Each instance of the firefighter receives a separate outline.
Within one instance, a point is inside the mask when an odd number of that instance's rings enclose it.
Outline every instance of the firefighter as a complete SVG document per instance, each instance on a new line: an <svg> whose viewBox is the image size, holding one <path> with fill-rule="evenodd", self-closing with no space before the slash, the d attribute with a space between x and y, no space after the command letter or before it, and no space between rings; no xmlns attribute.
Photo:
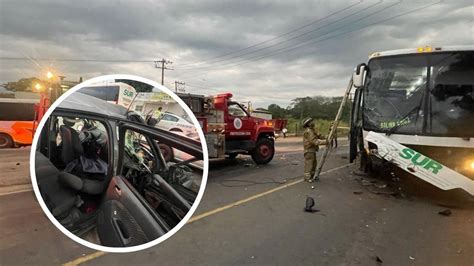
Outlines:
<svg viewBox="0 0 474 266"><path fill-rule="evenodd" d="M305 163L304 170L304 177L305 181L310 182L314 181L312 179L315 173L317 165L317 160L316 153L319 149L319 144L326 144L325 138L315 129L313 119L309 117L303 120L302 124L305 129L303 136L304 154Z"/></svg>

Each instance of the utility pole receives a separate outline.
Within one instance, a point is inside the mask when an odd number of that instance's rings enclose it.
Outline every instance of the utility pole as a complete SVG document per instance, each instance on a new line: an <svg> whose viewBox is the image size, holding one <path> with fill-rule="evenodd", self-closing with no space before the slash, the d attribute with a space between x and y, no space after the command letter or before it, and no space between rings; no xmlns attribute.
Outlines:
<svg viewBox="0 0 474 266"><path fill-rule="evenodd" d="M170 68L165 67L167 66L165 65L172 64L172 61L167 60L163 58L164 59L160 60L154 61L155 64L155 68L161 69L161 84L164 85L164 70L174 70Z"/></svg>
<svg viewBox="0 0 474 266"><path fill-rule="evenodd" d="M182 87L184 91L185 82L176 81L174 82L175 84L175 92L178 92L178 87L181 86L182 86Z"/></svg>

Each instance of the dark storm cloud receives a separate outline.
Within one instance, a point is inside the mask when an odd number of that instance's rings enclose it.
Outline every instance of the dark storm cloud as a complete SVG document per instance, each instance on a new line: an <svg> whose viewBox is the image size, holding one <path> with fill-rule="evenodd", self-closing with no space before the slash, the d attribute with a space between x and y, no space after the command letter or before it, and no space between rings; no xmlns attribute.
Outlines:
<svg viewBox="0 0 474 266"><path fill-rule="evenodd" d="M136 74L157 80L160 75L151 63L119 63L35 61L34 58L130 59L154 59L164 57L173 61L176 70L167 72L167 86L176 79L187 82L189 91L200 93L213 93L227 90L246 100L251 100L262 106L272 102L287 105L292 98L309 95L340 95L350 76L353 67L358 63L366 60L368 55L375 51L430 45L474 44L474 9L471 1L446 1L402 17L357 30L376 22L429 4L435 1L380 1L287 1L150 1L3 1L0 5L0 56L32 57L33 61L1 61L0 81L4 82L27 76L38 76L45 68L52 68L71 78L82 76L88 78L101 74L122 73ZM352 8L280 38L238 53L214 59L213 57L238 50L272 38L354 4ZM260 57L308 42L305 46L265 58ZM276 42L295 38L280 45Z"/></svg>

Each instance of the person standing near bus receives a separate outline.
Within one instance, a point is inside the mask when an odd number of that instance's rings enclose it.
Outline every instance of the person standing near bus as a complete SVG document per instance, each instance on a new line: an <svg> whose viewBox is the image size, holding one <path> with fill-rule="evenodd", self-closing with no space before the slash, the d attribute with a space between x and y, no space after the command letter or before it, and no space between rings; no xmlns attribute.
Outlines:
<svg viewBox="0 0 474 266"><path fill-rule="evenodd" d="M158 121L160 121L162 114L162 107L160 107L162 106L158 107L155 111L153 115L153 119L154 118Z"/></svg>
<svg viewBox="0 0 474 266"><path fill-rule="evenodd" d="M317 160L316 153L319 149L319 145L323 144L327 144L324 137L316 130L314 125L313 118L309 117L303 120L302 124L305 129L303 136L304 154L305 163L304 168L304 177L305 181L310 182L314 181L312 179L315 173L317 165Z"/></svg>

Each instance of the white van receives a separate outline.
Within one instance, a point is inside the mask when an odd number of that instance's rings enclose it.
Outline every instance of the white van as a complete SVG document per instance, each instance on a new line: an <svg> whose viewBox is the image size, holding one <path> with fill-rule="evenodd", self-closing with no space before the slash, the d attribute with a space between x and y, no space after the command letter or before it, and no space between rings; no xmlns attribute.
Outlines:
<svg viewBox="0 0 474 266"><path fill-rule="evenodd" d="M114 82L112 83L107 83L95 85L90 85L82 88L78 91L80 92L97 98L129 108L130 105L137 94L136 90L131 86L125 83L119 82Z"/></svg>

